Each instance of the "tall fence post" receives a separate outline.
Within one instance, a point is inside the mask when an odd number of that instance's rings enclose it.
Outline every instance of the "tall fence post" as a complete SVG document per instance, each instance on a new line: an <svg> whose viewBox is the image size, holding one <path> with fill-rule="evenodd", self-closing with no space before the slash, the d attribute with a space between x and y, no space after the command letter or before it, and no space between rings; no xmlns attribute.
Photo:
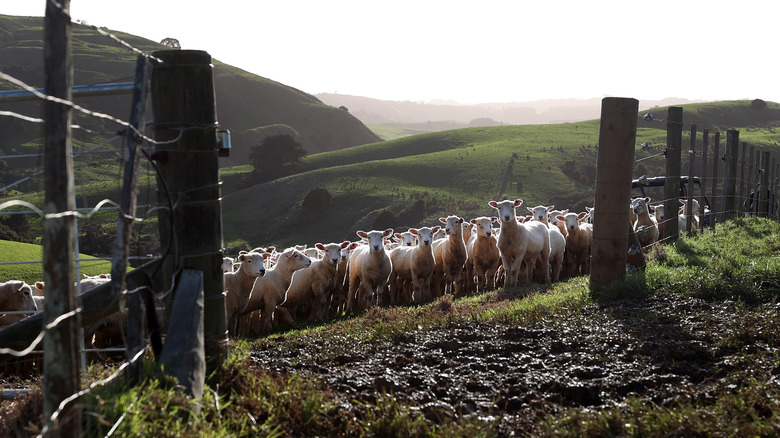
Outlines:
<svg viewBox="0 0 780 438"><path fill-rule="evenodd" d="M746 172L746 152L747 146L744 142L741 151L741 158L739 162L740 171L739 182L739 188L737 192L737 201L738 203L740 198L745 194L745 186L748 179L745 174ZM736 205L738 211L742 211L747 210L740 202L740 205ZM752 166L752 158L751 161L749 168Z"/></svg>
<svg viewBox="0 0 780 438"><path fill-rule="evenodd" d="M740 193L743 198L743 206L742 210L748 212L748 214L752 214L755 208L755 203L751 202L751 198L750 194L754 191L754 178L753 173L754 165L754 155L755 149L752 145L748 148L746 143L743 142L743 148L742 153L745 154L745 149L749 149L748 154L748 169L746 181L747 181L747 190L740 189ZM740 186L741 188L745 182L741 180ZM745 163L742 163L742 170L745 166Z"/></svg>
<svg viewBox="0 0 780 438"><path fill-rule="evenodd" d="M708 173L707 169L708 165L708 155L709 129L703 129L702 134L701 172L700 179L701 184L700 189L700 196L699 201L700 209L698 213L700 218L705 218L705 209L707 204L706 199L706 190L708 179ZM702 225L703 227L703 220Z"/></svg>
<svg viewBox="0 0 780 438"><path fill-rule="evenodd" d="M163 208L175 203L175 210L160 209L159 217L161 246L170 250L164 255L163 280L168 291L176 274L186 268L203 271L204 309L204 331L207 365L211 371L225 358L228 344L222 265L223 253L221 197L218 169L217 131L212 58L207 52L191 50L167 50L153 53L158 60L152 68L151 87L155 139L169 144L158 144L154 156L158 163L162 177L158 182L158 202ZM169 305L174 301L172 296L168 301Z"/></svg>
<svg viewBox="0 0 780 438"><path fill-rule="evenodd" d="M772 163L773 175L772 182L773 180L772 201L772 207L774 210L774 216L776 220L780 220L780 205L778 205L778 201L780 201L780 197L777 196L778 186L778 180L780 180L780 163L777 162L776 158L773 158Z"/></svg>
<svg viewBox="0 0 780 438"><path fill-rule="evenodd" d="M638 100L631 98L603 98L602 105L594 207L598 213L598 218L594 223L591 260L590 289L596 291L615 282L621 282L625 279L626 265L628 254L628 239L627 226L630 222L627 206L630 201L637 126Z"/></svg>
<svg viewBox="0 0 780 438"><path fill-rule="evenodd" d="M687 201L685 214L686 218L686 234L690 237L693 227L693 205L694 175L695 153L695 147L697 132L697 128L695 124L691 124L690 136L689 165L687 195Z"/></svg>
<svg viewBox="0 0 780 438"><path fill-rule="evenodd" d="M712 201L710 223L713 229L718 221L720 220L721 216L719 216L722 208L722 201L718 195L718 185L719 177L718 173L719 167L719 162L721 161L720 150L720 131L715 131L713 138L713 171L711 185L711 193Z"/></svg>
<svg viewBox="0 0 780 438"><path fill-rule="evenodd" d="M736 187L737 163L739 144L739 131L732 129L728 129L726 139L726 158L724 176L723 196L724 198L723 210L724 220L734 219L736 212Z"/></svg>
<svg viewBox="0 0 780 438"><path fill-rule="evenodd" d="M666 173L664 191L664 209L666 218L675 218L679 209L681 164L682 124L683 112L682 107L673 107L668 107L667 125ZM676 220L667 220L664 226L664 241L674 241L678 239L679 227Z"/></svg>
<svg viewBox="0 0 780 438"><path fill-rule="evenodd" d="M769 177L770 155L770 151L763 151L761 154L761 164L760 168L761 176L761 181L760 188L758 191L759 196L756 198L760 200L759 205L760 208L759 213L760 216L765 218L769 216L769 206L771 195L769 192Z"/></svg>
<svg viewBox="0 0 780 438"><path fill-rule="evenodd" d="M746 200L751 206L751 215L758 216L761 210L760 207L759 193L761 188L762 176L762 170L763 168L761 160L762 160L761 151L756 148L754 158L751 164L756 173L751 181L751 190L746 195ZM743 146L747 144L743 142Z"/></svg>
<svg viewBox="0 0 780 438"><path fill-rule="evenodd" d="M75 287L74 216L67 214L51 217L47 216L75 211L74 186L71 133L72 107L46 99L44 103L45 137L44 173L45 177L45 200L42 242L43 246L44 278L47 290L44 305L44 328L60 317L64 317L58 324L46 329L43 344L43 408L45 436L81 437L81 411L78 400L68 403L58 415L56 421L52 423L52 417L58 410L61 402L80 391L80 314L74 311L78 305ZM62 0L59 4L47 1L45 12L44 40L45 47L44 54L45 94L68 101L72 101L71 23L68 13L70 0Z"/></svg>

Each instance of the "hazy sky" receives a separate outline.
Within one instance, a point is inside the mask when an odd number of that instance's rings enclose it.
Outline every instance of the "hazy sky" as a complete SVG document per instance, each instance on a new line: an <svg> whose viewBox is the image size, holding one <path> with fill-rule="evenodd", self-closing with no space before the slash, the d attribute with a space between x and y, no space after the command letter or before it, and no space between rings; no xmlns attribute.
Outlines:
<svg viewBox="0 0 780 438"><path fill-rule="evenodd" d="M780 103L780 73L777 58L779 4L776 0L707 1L693 0L590 0L509 0L505 1L413 0L376 1L366 0L223 0L155 1L71 0L71 19L138 35L158 42L167 37L178 39L184 49L206 50L218 60L313 94L327 92L396 100L428 101L443 98L465 103L526 101L547 98L633 97L642 100L676 97L700 100L764 99ZM0 0L0 14L44 16L46 0Z"/></svg>

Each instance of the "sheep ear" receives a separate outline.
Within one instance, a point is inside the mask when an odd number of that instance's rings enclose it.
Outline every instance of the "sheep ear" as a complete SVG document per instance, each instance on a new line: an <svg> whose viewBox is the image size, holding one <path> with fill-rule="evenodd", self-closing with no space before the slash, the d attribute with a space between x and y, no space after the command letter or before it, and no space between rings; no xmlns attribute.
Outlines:
<svg viewBox="0 0 780 438"><path fill-rule="evenodd" d="M352 250L358 247L361 244L358 242L351 242L349 246L349 250Z"/></svg>
<svg viewBox="0 0 780 438"><path fill-rule="evenodd" d="M557 220L565 222L565 217L561 215L560 215L556 216L556 218Z"/></svg>
<svg viewBox="0 0 780 438"><path fill-rule="evenodd" d="M385 230L383 234L383 237L387 237L393 234L393 229L391 228L389 228Z"/></svg>
<svg viewBox="0 0 780 438"><path fill-rule="evenodd" d="M588 213L583 212L578 214L578 219L581 220L588 216Z"/></svg>
<svg viewBox="0 0 780 438"><path fill-rule="evenodd" d="M410 228L408 231L411 233L415 235L419 235L419 230L415 228Z"/></svg>
<svg viewBox="0 0 780 438"><path fill-rule="evenodd" d="M439 220L441 223L445 223L447 222L446 218L441 218L440 216Z"/></svg>
<svg viewBox="0 0 780 438"><path fill-rule="evenodd" d="M359 230L355 232L359 237L363 238L367 238L367 233L365 231Z"/></svg>
<svg viewBox="0 0 780 438"><path fill-rule="evenodd" d="M351 243L350 241L343 241L340 245L341 249L347 248Z"/></svg>
<svg viewBox="0 0 780 438"><path fill-rule="evenodd" d="M438 232L441 228L440 226L436 226L432 228L432 233L434 233Z"/></svg>
<svg viewBox="0 0 780 438"><path fill-rule="evenodd" d="M496 208L498 207L498 205L496 201L489 201L488 204L490 206Z"/></svg>
<svg viewBox="0 0 780 438"><path fill-rule="evenodd" d="M646 203L649 203L651 199L652 198L646 197L644 199L643 197L643 201Z"/></svg>
<svg viewBox="0 0 780 438"><path fill-rule="evenodd" d="M325 250L325 246L321 243L316 243L315 246L317 249L325 251L323 250Z"/></svg>
<svg viewBox="0 0 780 438"><path fill-rule="evenodd" d="M546 208L548 212L553 210L554 209L554 205L549 205L551 206L547 206Z"/></svg>
<svg viewBox="0 0 780 438"><path fill-rule="evenodd" d="M521 199L518 199L514 200L514 206L517 207L518 207L523 204L524 201Z"/></svg>

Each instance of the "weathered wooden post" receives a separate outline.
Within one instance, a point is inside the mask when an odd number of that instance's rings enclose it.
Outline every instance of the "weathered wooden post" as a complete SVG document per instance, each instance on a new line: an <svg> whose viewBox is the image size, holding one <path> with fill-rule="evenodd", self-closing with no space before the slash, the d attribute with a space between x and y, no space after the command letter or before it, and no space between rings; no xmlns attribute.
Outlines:
<svg viewBox="0 0 780 438"><path fill-rule="evenodd" d="M737 203L740 199L745 194L746 174L746 152L747 146L744 142L741 151L741 158L739 163L740 167L739 186L737 193ZM741 205L736 205L738 211L743 211L744 207ZM750 164L752 166L752 159ZM747 199L746 195L744 199Z"/></svg>
<svg viewBox="0 0 780 438"><path fill-rule="evenodd" d="M708 151L709 133L708 129L703 129L702 134L701 173L700 178L701 186L699 202L700 206L699 216L702 220L702 225L705 217L706 197L706 190L708 179L708 173L707 169L708 165Z"/></svg>
<svg viewBox="0 0 780 438"><path fill-rule="evenodd" d="M602 103L596 183L595 202L594 206L598 213L598 218L594 223L594 231L592 245L590 284L591 291L599 290L615 282L622 282L625 278L628 247L628 238L627 227L630 222L627 206L630 200L636 137L638 106L638 100L630 98L603 98Z"/></svg>
<svg viewBox="0 0 780 438"><path fill-rule="evenodd" d="M713 172L711 184L711 196L712 200L711 213L711 227L714 229L716 222L720 220L721 216L722 201L718 195L718 185L719 177L718 173L719 163L721 161L720 150L720 131L715 131L713 139Z"/></svg>
<svg viewBox="0 0 780 438"><path fill-rule="evenodd" d="M760 208L759 213L760 216L765 218L769 216L769 205L771 197L769 190L769 177L770 155L770 151L763 151L761 154L761 165L760 169L761 175L761 183L758 192L759 196L756 198L760 200L759 205Z"/></svg>
<svg viewBox="0 0 780 438"><path fill-rule="evenodd" d="M780 205L778 205L778 201L780 201L780 197L777 196L778 186L778 182L780 179L780 163L777 162L776 158L773 158L773 162L772 166L773 172L773 187L771 200L772 204L772 208L774 208L774 216L776 220L780 220Z"/></svg>
<svg viewBox="0 0 780 438"><path fill-rule="evenodd" d="M681 164L682 124L682 107L673 107L668 107L667 125L666 173L664 191L664 206L665 216L669 218L674 218L679 209ZM667 220L664 226L664 234L663 238L666 243L677 241L679 229L677 221Z"/></svg>
<svg viewBox="0 0 780 438"><path fill-rule="evenodd" d="M748 169L747 178L743 174L743 179L747 180L747 191L741 189L740 192L744 198L742 210L746 211L748 214L752 214L755 210L755 202L751 202L750 193L754 191L754 178L753 174L754 164L754 146L747 148L747 144L743 142L743 148L742 153L745 154L745 149L749 149L748 154ZM744 171L745 164L744 162L741 167ZM740 185L742 187L745 181L742 181Z"/></svg>
<svg viewBox="0 0 780 438"><path fill-rule="evenodd" d="M44 306L44 325L45 329L43 361L43 419L46 432L44 436L81 437L81 410L78 400L68 403L61 412L57 413L61 402L80 391L80 314L74 311L78 306L75 286L74 261L74 216L68 213L75 211L74 186L71 134L72 110L70 106L47 99L44 103L45 133L44 171L45 175L45 197L43 229L43 245L44 279L47 288ZM44 32L45 48L44 53L45 91L47 95L72 102L71 25L69 14L69 0L61 0L59 4L46 2ZM52 417L56 412L58 417L52 422ZM48 325L61 318L58 324Z"/></svg>
<svg viewBox="0 0 780 438"><path fill-rule="evenodd" d="M212 59L208 52L188 50L170 50L153 53L156 59L151 74L151 89L155 138L159 142L154 153L162 177L158 181L158 203L162 208L158 217L162 246L169 249L165 256L163 271L166 290L170 289L175 274L186 268L203 271L204 309L204 333L208 368L212 369L224 359L228 345L223 276L221 268L223 256L221 193L219 181L215 95ZM169 203L174 204L174 210L168 210Z"/></svg>
<svg viewBox="0 0 780 438"><path fill-rule="evenodd" d="M693 195L694 185L693 181L695 176L694 172L695 156L695 147L697 132L697 128L695 124L691 124L690 136L689 165L687 195L687 205L685 213L686 219L686 234L690 237L693 227Z"/></svg>
<svg viewBox="0 0 780 438"><path fill-rule="evenodd" d="M724 214L724 220L733 219L736 214L736 187L737 163L739 144L739 131L732 129L727 130L726 149L726 157L723 192L724 202L723 206Z"/></svg>
<svg viewBox="0 0 780 438"><path fill-rule="evenodd" d="M754 216L758 216L761 212L759 195L761 187L763 166L762 165L762 160L761 151L755 148L755 154L752 166L755 170L755 175L751 183L751 191L748 192L746 196L748 197L747 202L751 204L751 214ZM743 142L743 146L747 144ZM750 197L752 192L752 200Z"/></svg>

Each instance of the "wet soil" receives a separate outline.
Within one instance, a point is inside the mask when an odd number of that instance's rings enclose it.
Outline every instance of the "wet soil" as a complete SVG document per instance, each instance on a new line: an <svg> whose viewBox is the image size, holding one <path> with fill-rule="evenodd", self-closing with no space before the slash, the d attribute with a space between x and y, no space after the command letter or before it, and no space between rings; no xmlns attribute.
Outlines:
<svg viewBox="0 0 780 438"><path fill-rule="evenodd" d="M711 302L675 296L657 296L639 300L614 302L559 313L526 326L478 323L452 324L448 327L410 331L378 345L335 338L306 343L283 336L261 342L251 358L263 368L283 375L296 374L321 382L339 395L335 402L345 410L358 409L361 403L374 402L384 394L393 394L395 398L419 410L429 422L441 424L462 416L481 418L498 424L500 434L532 433L540 420L570 408L607 408L621 405L633 397L664 407L683 401L712 401L720 393L748 381L780 385L777 349L780 333L777 303L751 307L732 302Z"/></svg>

